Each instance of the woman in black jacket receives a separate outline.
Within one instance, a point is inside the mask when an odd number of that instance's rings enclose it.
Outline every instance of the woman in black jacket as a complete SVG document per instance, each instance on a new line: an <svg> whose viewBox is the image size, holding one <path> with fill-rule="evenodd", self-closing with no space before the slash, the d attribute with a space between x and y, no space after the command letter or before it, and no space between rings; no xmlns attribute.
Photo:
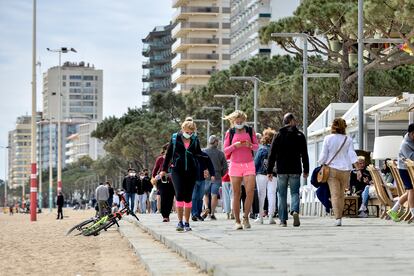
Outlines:
<svg viewBox="0 0 414 276"><path fill-rule="evenodd" d="M176 230L179 231L191 231L189 221L192 204L192 195L195 184L198 164L197 158L201 153L200 143L196 134L196 125L192 119L193 118L186 118L181 127L181 131L173 134L165 158L160 176L164 177L168 168L170 167L170 161L172 161L171 169L172 177L176 198L176 208L179 221Z"/></svg>

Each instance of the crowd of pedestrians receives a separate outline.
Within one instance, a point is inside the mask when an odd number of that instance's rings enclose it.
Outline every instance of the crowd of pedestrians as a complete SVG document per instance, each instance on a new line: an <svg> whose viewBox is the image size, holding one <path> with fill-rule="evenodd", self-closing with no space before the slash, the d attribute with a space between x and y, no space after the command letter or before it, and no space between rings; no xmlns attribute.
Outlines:
<svg viewBox="0 0 414 276"><path fill-rule="evenodd" d="M259 135L246 123L247 117L244 112L237 110L222 119L228 120L231 126L225 135L221 151L218 138L214 135L208 137L208 147L201 149L196 124L192 118L186 118L178 132L172 134L169 142L163 146L151 173L146 168L137 175L135 168L130 168L122 183L122 191L133 212L161 214L163 222L169 222L171 214L175 212L178 219L176 230L182 232L191 231L190 221L216 220L216 210L219 198L222 198L222 211L227 215L227 219L234 219L234 229L238 230L251 228L250 218L255 218L255 223L264 224L267 216L266 224L275 224L278 216L280 226L287 227L289 215L293 218L292 226L300 227L300 195L301 177L305 179L309 176L309 160L305 135L298 129L296 117L290 112L283 117L283 126L277 131L268 127ZM329 164L329 174L326 187L318 189L317 194L327 200L320 200L326 207L327 211L333 210L336 226L341 226L346 190L355 195L359 195L360 217L367 217L368 200L371 196L372 180L367 170L365 158L357 155L354 149L352 138L346 135L347 122L337 117L331 124L331 134L324 139L318 164ZM387 214L394 220L398 220L398 210L407 200L414 216L412 185L402 161L398 165L407 191ZM120 203L113 201L114 190L109 182L98 186L95 194L99 214L104 215L106 206L118 208ZM400 159L414 157L414 124L409 126L408 132L401 147ZM382 171L385 179L392 182L392 174L385 165ZM290 191L290 206L288 207L288 187Z"/></svg>

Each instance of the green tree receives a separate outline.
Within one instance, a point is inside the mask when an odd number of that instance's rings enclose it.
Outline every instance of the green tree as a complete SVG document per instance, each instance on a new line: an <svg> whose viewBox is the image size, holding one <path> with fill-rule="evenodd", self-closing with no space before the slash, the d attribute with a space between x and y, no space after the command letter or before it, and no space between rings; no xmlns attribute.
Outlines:
<svg viewBox="0 0 414 276"><path fill-rule="evenodd" d="M288 32L307 33L310 46L309 52L322 56L328 60L330 64L322 63L315 63L311 65L333 70L340 73L340 86L336 98L343 102L352 102L356 100L356 91L357 71L354 63L357 51L357 0L351 0L339 1L335 0L304 0L292 16L271 23L260 31L261 40L266 43L273 40L290 54L302 55L301 43L300 39L284 38L277 38L271 37L271 33L283 33ZM365 1L365 16L364 37L380 36L385 37L401 37L413 51L414 46L410 42L414 35L414 21L412 15L414 11L414 0ZM414 64L414 58L402 51L397 47L386 48L388 45L368 44L364 46L368 54L364 58L364 71L392 69L404 64Z"/></svg>

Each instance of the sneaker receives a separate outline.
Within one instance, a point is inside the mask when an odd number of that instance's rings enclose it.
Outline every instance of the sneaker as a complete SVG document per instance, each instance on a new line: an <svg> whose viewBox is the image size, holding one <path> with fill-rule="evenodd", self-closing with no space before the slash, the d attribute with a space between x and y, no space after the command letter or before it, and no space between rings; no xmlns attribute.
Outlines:
<svg viewBox="0 0 414 276"><path fill-rule="evenodd" d="M212 220L217 220L217 219L213 213L210 218Z"/></svg>
<svg viewBox="0 0 414 276"><path fill-rule="evenodd" d="M243 230L243 227L241 223L236 222L234 226L234 230Z"/></svg>
<svg viewBox="0 0 414 276"><path fill-rule="evenodd" d="M206 208L201 216L203 219L207 218L207 217L210 212L210 211L207 207L207 210Z"/></svg>
<svg viewBox="0 0 414 276"><path fill-rule="evenodd" d="M189 223L186 222L184 226L184 230L185 232L192 231L191 227L190 227Z"/></svg>
<svg viewBox="0 0 414 276"><path fill-rule="evenodd" d="M176 231L180 232L184 231L184 225L182 221L180 221L177 226L176 229Z"/></svg>
<svg viewBox="0 0 414 276"><path fill-rule="evenodd" d="M249 219L244 217L243 220L242 224L244 229L248 229L252 227L251 226L249 222Z"/></svg>
<svg viewBox="0 0 414 276"><path fill-rule="evenodd" d="M269 224L276 224L276 222L272 216L270 216L269 219Z"/></svg>
<svg viewBox="0 0 414 276"><path fill-rule="evenodd" d="M197 217L198 221L204 221L204 217L203 219L200 215L198 216Z"/></svg>
<svg viewBox="0 0 414 276"><path fill-rule="evenodd" d="M197 216L192 216L192 220L194 221L198 221L198 220Z"/></svg>
<svg viewBox="0 0 414 276"><path fill-rule="evenodd" d="M368 218L368 214L364 211L361 211L358 216L358 217L363 218Z"/></svg>
<svg viewBox="0 0 414 276"><path fill-rule="evenodd" d="M398 212L395 211L391 209L388 211L387 212L388 216L395 222L399 222L400 220L399 215L398 217Z"/></svg>
<svg viewBox="0 0 414 276"><path fill-rule="evenodd" d="M299 214L297 212L293 212L293 226L295 227L299 227L300 225Z"/></svg>
<svg viewBox="0 0 414 276"><path fill-rule="evenodd" d="M335 224L333 225L338 226L342 226L342 219L336 219L335 222Z"/></svg>
<svg viewBox="0 0 414 276"><path fill-rule="evenodd" d="M366 212L367 211L367 207L365 205L361 204L361 206L359 210L361 212Z"/></svg>
<svg viewBox="0 0 414 276"><path fill-rule="evenodd" d="M279 225L282 227L287 227L287 222L285 221L280 221Z"/></svg>
<svg viewBox="0 0 414 276"><path fill-rule="evenodd" d="M163 221L161 222L169 222L170 221L169 218L163 218Z"/></svg>
<svg viewBox="0 0 414 276"><path fill-rule="evenodd" d="M249 218L252 219L256 219L256 214L252 213L250 213Z"/></svg>
<svg viewBox="0 0 414 276"><path fill-rule="evenodd" d="M263 224L263 217L258 217L254 222L258 224Z"/></svg>
<svg viewBox="0 0 414 276"><path fill-rule="evenodd" d="M230 213L227 213L227 220L231 219L230 218Z"/></svg>

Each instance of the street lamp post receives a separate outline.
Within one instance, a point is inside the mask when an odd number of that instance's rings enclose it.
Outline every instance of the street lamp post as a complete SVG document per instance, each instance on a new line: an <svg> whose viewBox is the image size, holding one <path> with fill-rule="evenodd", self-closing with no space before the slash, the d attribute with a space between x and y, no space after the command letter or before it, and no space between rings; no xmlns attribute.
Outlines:
<svg viewBox="0 0 414 276"><path fill-rule="evenodd" d="M224 149L224 107L222 106L205 106L201 108L207 110L221 110L221 135L222 149Z"/></svg>
<svg viewBox="0 0 414 276"><path fill-rule="evenodd" d="M30 221L37 221L37 175L36 152L36 119L37 115L36 108L36 0L33 0L33 22L32 26L33 30L32 49L32 105L31 130L31 164L30 187Z"/></svg>
<svg viewBox="0 0 414 276"><path fill-rule="evenodd" d="M230 80L239 80L252 81L254 84L254 119L253 124L254 122L254 129L256 133L258 130L258 112L261 111L281 111L281 109L279 108L259 108L258 105L258 82L261 80L255 76L232 76L231 75Z"/></svg>
<svg viewBox="0 0 414 276"><path fill-rule="evenodd" d="M259 80L257 77L253 76L232 76L231 75L230 80L242 80L249 81L253 82L254 86L254 129L257 133L258 127L257 128L258 117L258 113L257 115L258 109L258 84Z"/></svg>
<svg viewBox="0 0 414 276"><path fill-rule="evenodd" d="M61 126L61 105L62 89L61 62L61 54L63 53L67 53L71 51L76 53L77 51L73 48L66 47L62 47L58 49L51 49L47 48L47 50L51 52L55 52L59 53L59 80L58 85L59 89L58 96L59 96L58 103L58 157L57 164L58 162L57 169L57 179L58 183L57 188L58 193L62 191L62 178L61 180L62 174L62 147Z"/></svg>
<svg viewBox="0 0 414 276"><path fill-rule="evenodd" d="M234 98L235 100L235 110L238 110L239 108L239 102L240 96L237 94L217 94L213 96L216 98Z"/></svg>

